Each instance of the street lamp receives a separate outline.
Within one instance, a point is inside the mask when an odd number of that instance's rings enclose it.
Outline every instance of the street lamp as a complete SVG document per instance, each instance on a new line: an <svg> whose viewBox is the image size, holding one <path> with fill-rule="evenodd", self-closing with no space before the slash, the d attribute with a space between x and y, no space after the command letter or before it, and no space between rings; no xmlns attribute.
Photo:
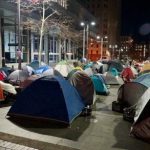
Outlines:
<svg viewBox="0 0 150 150"><path fill-rule="evenodd" d="M104 39L107 39L109 37L105 36L103 37L97 36L98 41L100 39L101 46L100 50L101 48L101 58L100 59L104 58L103 57L103 47Z"/></svg>
<svg viewBox="0 0 150 150"><path fill-rule="evenodd" d="M18 0L18 50L20 53L20 55L18 55L18 69L21 69L21 39L20 26L20 0Z"/></svg>
<svg viewBox="0 0 150 150"><path fill-rule="evenodd" d="M81 26L83 26L84 27L83 30L83 56L81 57L85 58L85 24L84 22L81 22Z"/></svg>
<svg viewBox="0 0 150 150"><path fill-rule="evenodd" d="M119 59L121 59L121 53L123 52L123 48L120 48L119 51Z"/></svg>
<svg viewBox="0 0 150 150"><path fill-rule="evenodd" d="M109 48L113 50L112 57L113 60L114 58L115 49L118 48L118 45L114 44L116 45L109 45Z"/></svg>
<svg viewBox="0 0 150 150"><path fill-rule="evenodd" d="M89 25L94 26L95 26L96 23L93 21L89 24L86 22L81 22L81 24L80 25L84 27L83 30L83 58L85 58L85 44L86 42L86 47L88 51L88 45L89 31Z"/></svg>

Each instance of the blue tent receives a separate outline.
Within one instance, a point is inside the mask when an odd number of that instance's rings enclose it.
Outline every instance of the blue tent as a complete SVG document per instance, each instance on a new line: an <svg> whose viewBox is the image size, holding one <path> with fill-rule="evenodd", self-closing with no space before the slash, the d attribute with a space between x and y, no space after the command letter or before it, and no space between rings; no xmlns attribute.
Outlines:
<svg viewBox="0 0 150 150"><path fill-rule="evenodd" d="M0 71L4 71L7 76L12 72L12 68L10 67L2 67L1 69L0 67Z"/></svg>
<svg viewBox="0 0 150 150"><path fill-rule="evenodd" d="M46 66L46 64L42 62L41 61L41 65L38 60L35 60L29 64L28 65L30 66L35 70L42 66Z"/></svg>
<svg viewBox="0 0 150 150"><path fill-rule="evenodd" d="M91 62L89 63L84 66L84 70L93 66L93 62Z"/></svg>
<svg viewBox="0 0 150 150"><path fill-rule="evenodd" d="M14 104L10 109L7 115L10 116L23 116L27 117L48 119L63 122L67 124L70 124L73 120L73 119L79 115L85 106L83 103L83 101L76 90L68 81L61 77L50 76L46 76L36 80L19 94Z"/></svg>
<svg viewBox="0 0 150 150"><path fill-rule="evenodd" d="M32 62L28 65L30 66L34 69L38 69L39 67L39 61L36 60Z"/></svg>
<svg viewBox="0 0 150 150"><path fill-rule="evenodd" d="M110 70L112 68L116 68L118 72L122 72L123 68L123 66L121 62L122 61L116 60L106 60L105 62L105 60L101 62L104 64L108 64L108 70Z"/></svg>
<svg viewBox="0 0 150 150"><path fill-rule="evenodd" d="M110 68L109 70L113 76L119 76L119 74L116 68Z"/></svg>
<svg viewBox="0 0 150 150"><path fill-rule="evenodd" d="M150 73L145 73L147 74L144 74L135 79L134 82L137 82L142 84L148 87L150 87Z"/></svg>
<svg viewBox="0 0 150 150"><path fill-rule="evenodd" d="M50 67L46 65L47 66L42 66L35 70L35 74L41 74L45 71L49 69Z"/></svg>
<svg viewBox="0 0 150 150"><path fill-rule="evenodd" d="M109 93L109 90L107 88L103 78L102 79L101 75L96 74L92 76L91 77L91 78L93 82L95 90L97 94L106 95L110 94Z"/></svg>

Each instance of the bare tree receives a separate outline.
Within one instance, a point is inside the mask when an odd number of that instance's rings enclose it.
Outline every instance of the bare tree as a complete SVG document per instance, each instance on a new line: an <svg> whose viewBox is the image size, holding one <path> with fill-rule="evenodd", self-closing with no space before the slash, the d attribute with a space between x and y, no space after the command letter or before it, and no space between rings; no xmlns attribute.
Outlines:
<svg viewBox="0 0 150 150"><path fill-rule="evenodd" d="M77 37L79 37L79 33L78 35L77 31L73 31L73 29L71 29L73 21L72 17L68 15L68 12L64 12L66 11L61 7L51 0L21 0L20 2L22 17L21 25L32 30L32 31L36 31L39 32L40 36L39 51L39 55L38 60L39 58L39 62L41 65L41 60L42 46L43 36L48 33L51 27L52 26L56 26L60 28L61 29L61 33L60 34L62 38L65 37L63 38L69 37L75 39L73 40L77 40ZM17 0L8 0L14 3L16 3L19 1Z"/></svg>
<svg viewBox="0 0 150 150"><path fill-rule="evenodd" d="M45 24L47 20L55 14L59 15L57 10L54 10L51 5L51 1L53 0L25 0L27 1L21 0L19 6L20 4L21 9L20 10L23 14L24 16L28 16L28 19L20 24L24 24L29 25L25 27L30 27L31 29L31 26L34 27L34 30L39 30L40 34L39 52L39 57L38 57L40 65L41 63L41 58L42 46L42 42L45 29ZM19 2L16 0L9 0L12 2L17 4ZM32 18L34 19L31 19Z"/></svg>

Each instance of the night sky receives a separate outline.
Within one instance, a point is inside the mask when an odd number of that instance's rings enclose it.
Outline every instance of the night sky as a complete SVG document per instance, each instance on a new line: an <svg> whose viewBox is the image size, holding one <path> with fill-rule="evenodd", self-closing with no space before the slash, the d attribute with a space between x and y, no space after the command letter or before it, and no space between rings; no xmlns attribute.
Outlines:
<svg viewBox="0 0 150 150"><path fill-rule="evenodd" d="M150 4L150 0L122 0L122 35L130 35L135 39L139 41L144 41L150 39Z"/></svg>

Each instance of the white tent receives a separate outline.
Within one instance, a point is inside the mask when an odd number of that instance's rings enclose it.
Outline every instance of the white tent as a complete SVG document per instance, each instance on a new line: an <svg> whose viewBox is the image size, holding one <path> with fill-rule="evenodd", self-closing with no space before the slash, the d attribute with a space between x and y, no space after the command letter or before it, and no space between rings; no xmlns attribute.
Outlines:
<svg viewBox="0 0 150 150"><path fill-rule="evenodd" d="M57 64L56 65L54 68L56 70L61 73L61 74L63 77L67 77L68 73L72 71L74 68L71 64L66 61L62 61Z"/></svg>

